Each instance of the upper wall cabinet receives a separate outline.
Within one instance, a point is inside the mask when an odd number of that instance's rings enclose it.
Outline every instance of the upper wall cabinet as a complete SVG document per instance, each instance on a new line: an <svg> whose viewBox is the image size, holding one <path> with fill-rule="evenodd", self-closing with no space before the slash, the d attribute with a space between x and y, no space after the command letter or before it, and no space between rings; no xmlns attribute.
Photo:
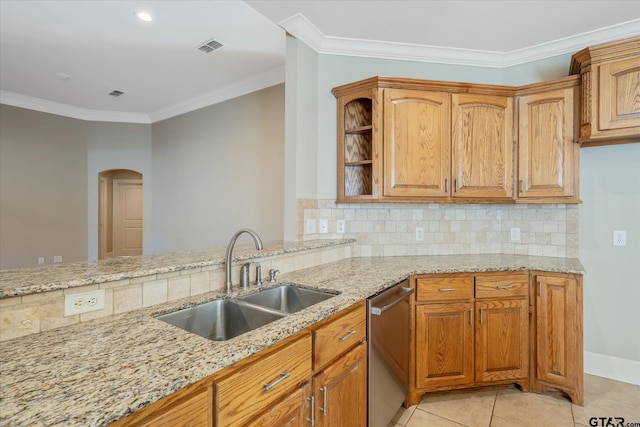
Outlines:
<svg viewBox="0 0 640 427"><path fill-rule="evenodd" d="M516 89L511 87L423 80L376 77L336 88L332 91L338 99L338 202L466 202L513 203L513 98ZM368 118L361 121L368 125L352 124L354 115ZM369 107L367 113L353 113L362 106ZM359 148L372 146L370 151Z"/></svg>
<svg viewBox="0 0 640 427"><path fill-rule="evenodd" d="M383 146L384 172L383 195L390 197L447 197L450 159L450 112L451 104L450 93L396 89L384 89L384 139Z"/></svg>
<svg viewBox="0 0 640 427"><path fill-rule="evenodd" d="M573 55L569 74L580 74L582 82L582 101L580 115L580 132L579 139L584 146L634 142L640 141L640 36L587 48Z"/></svg>
<svg viewBox="0 0 640 427"><path fill-rule="evenodd" d="M453 137L452 142L453 157L451 171L453 183L452 188L452 198L489 198L495 201L502 199L512 200L513 190L513 98L509 96L499 96L476 94L452 94Z"/></svg>
<svg viewBox="0 0 640 427"><path fill-rule="evenodd" d="M580 76L571 76L563 79L526 86L519 88L516 97L518 111L517 192L516 203L579 203L579 146L576 142L577 116L576 112L579 107Z"/></svg>

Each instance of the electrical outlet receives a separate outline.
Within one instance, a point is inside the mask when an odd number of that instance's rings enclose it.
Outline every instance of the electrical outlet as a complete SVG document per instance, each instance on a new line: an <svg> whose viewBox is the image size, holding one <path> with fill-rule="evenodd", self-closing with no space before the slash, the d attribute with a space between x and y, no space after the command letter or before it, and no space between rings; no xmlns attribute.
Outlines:
<svg viewBox="0 0 640 427"><path fill-rule="evenodd" d="M319 232L322 233L328 233L328 220L326 219L320 219L319 222Z"/></svg>
<svg viewBox="0 0 640 427"><path fill-rule="evenodd" d="M337 220L337 224L336 231L337 233L341 234L345 233L346 223L345 225L345 220L341 219L339 220Z"/></svg>
<svg viewBox="0 0 640 427"><path fill-rule="evenodd" d="M626 231L622 231L614 230L613 233L613 246L626 246Z"/></svg>
<svg viewBox="0 0 640 427"><path fill-rule="evenodd" d="M510 240L513 241L519 241L521 240L521 236L520 229L519 227L512 227L510 230Z"/></svg>
<svg viewBox="0 0 640 427"><path fill-rule="evenodd" d="M316 232L316 220L312 219L307 219L306 222L306 234L315 234Z"/></svg>
<svg viewBox="0 0 640 427"><path fill-rule="evenodd" d="M65 304L64 315L65 317L104 309L105 301L105 290L97 290L88 292L65 295Z"/></svg>
<svg viewBox="0 0 640 427"><path fill-rule="evenodd" d="M45 264L45 258L43 257L38 257L38 264L41 265Z"/></svg>
<svg viewBox="0 0 640 427"><path fill-rule="evenodd" d="M56 263L62 263L63 257L61 256L54 256L53 258L53 262Z"/></svg>
<svg viewBox="0 0 640 427"><path fill-rule="evenodd" d="M417 227L415 231L415 237L416 241L423 241L424 239L424 229L420 227Z"/></svg>

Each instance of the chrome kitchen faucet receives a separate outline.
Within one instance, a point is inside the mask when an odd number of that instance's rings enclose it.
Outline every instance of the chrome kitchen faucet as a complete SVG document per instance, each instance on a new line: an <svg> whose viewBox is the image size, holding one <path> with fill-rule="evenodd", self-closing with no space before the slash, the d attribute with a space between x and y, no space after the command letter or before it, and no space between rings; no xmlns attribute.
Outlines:
<svg viewBox="0 0 640 427"><path fill-rule="evenodd" d="M256 232L250 229L241 229L233 235L229 243L226 251L225 262L226 290L227 293L231 293L232 289L231 270L232 254L235 244L238 238L241 234L246 233L250 235L253 239L255 243L257 250L262 250L263 246L262 242L260 238Z"/></svg>

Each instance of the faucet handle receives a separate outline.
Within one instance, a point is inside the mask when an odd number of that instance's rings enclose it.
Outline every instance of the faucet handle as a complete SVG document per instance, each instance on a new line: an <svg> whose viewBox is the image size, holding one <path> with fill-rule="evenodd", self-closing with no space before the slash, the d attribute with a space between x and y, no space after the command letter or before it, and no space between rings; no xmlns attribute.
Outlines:
<svg viewBox="0 0 640 427"><path fill-rule="evenodd" d="M276 282L276 274L280 272L279 270L274 269L270 269L269 272L269 282L273 283Z"/></svg>
<svg viewBox="0 0 640 427"><path fill-rule="evenodd" d="M250 268L251 262L247 262L242 265L240 275L240 284L243 290L244 289L248 289L249 287L250 275Z"/></svg>
<svg viewBox="0 0 640 427"><path fill-rule="evenodd" d="M258 286L262 285L261 272L261 264L258 262L255 263L256 267L256 274L255 285Z"/></svg>

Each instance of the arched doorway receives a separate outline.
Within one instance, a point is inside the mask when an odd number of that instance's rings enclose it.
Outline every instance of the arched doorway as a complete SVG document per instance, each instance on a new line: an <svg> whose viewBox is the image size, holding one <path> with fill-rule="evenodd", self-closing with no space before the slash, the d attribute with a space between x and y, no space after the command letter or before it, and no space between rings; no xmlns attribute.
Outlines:
<svg viewBox="0 0 640 427"><path fill-rule="evenodd" d="M98 243L98 258L103 259L117 257L133 256L142 254L143 229L142 216L142 206L143 184L142 175L136 171L121 169L99 172Z"/></svg>

